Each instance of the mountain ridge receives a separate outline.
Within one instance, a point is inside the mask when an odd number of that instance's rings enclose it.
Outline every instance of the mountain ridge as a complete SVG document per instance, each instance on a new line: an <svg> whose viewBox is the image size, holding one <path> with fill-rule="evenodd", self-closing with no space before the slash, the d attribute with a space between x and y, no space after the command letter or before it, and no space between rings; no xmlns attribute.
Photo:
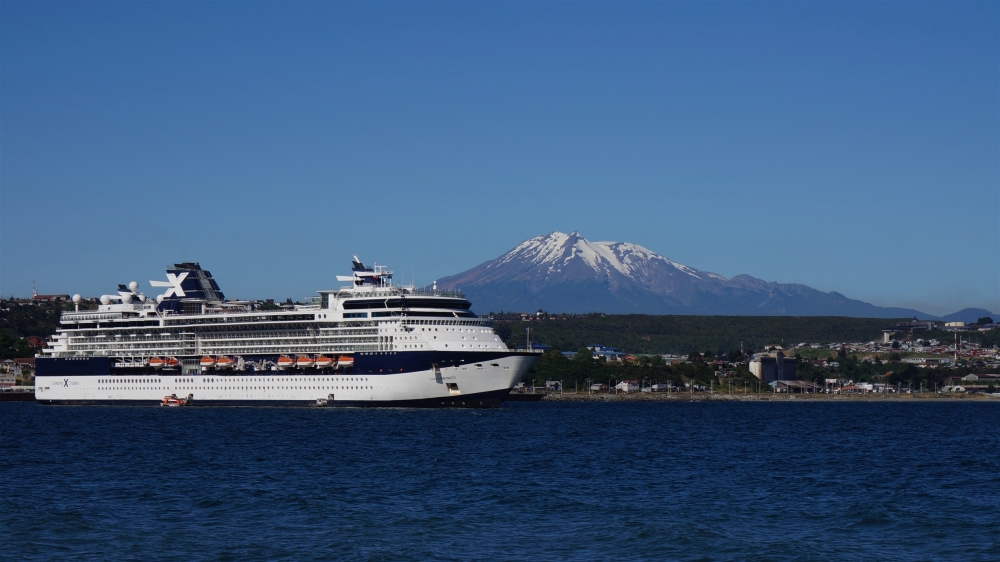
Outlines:
<svg viewBox="0 0 1000 562"><path fill-rule="evenodd" d="M730 278L681 264L640 245L628 242L591 242L575 231L571 233L554 232L526 240L498 258L484 262L468 270L437 280L438 287L446 289L462 289L479 310L542 310L571 313L735 315L742 316L792 315L799 316L841 316L883 318L906 318L915 316L923 319L975 321L979 316L996 316L983 309L967 309L942 317L907 308L878 306L848 297L836 291L823 292L802 284L769 282L743 273Z"/></svg>

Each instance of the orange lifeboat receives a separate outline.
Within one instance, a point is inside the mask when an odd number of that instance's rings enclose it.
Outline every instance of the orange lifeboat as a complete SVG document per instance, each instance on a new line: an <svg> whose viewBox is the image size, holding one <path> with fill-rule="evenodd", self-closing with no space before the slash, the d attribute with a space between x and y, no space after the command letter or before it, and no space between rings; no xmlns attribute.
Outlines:
<svg viewBox="0 0 1000 562"><path fill-rule="evenodd" d="M180 364L179 360L173 357L167 357L164 362L164 366L170 368L177 368Z"/></svg>
<svg viewBox="0 0 1000 562"><path fill-rule="evenodd" d="M221 356L217 358L216 364L217 368L222 369L227 369L231 368L235 365L236 361L229 357L225 356Z"/></svg>
<svg viewBox="0 0 1000 562"><path fill-rule="evenodd" d="M315 366L320 369L324 368L328 368L332 366L334 362L332 358L322 355L318 355L315 359Z"/></svg>
<svg viewBox="0 0 1000 562"><path fill-rule="evenodd" d="M278 358L277 363L277 367L280 369L285 369L293 367L295 365L295 361L290 357L282 355Z"/></svg>
<svg viewBox="0 0 1000 562"><path fill-rule="evenodd" d="M149 361L149 366L155 369L159 369L163 367L165 362L163 358L159 357L152 357Z"/></svg>
<svg viewBox="0 0 1000 562"><path fill-rule="evenodd" d="M347 355L341 355L338 359L338 363L340 366L349 367L353 366L354 361L353 360L353 356Z"/></svg>
<svg viewBox="0 0 1000 562"><path fill-rule="evenodd" d="M200 360L200 366L204 369L210 369L216 366L216 358L209 356L203 356Z"/></svg>
<svg viewBox="0 0 1000 562"><path fill-rule="evenodd" d="M300 355L296 357L296 366L299 368L305 368L314 367L315 361L313 357L306 355Z"/></svg>

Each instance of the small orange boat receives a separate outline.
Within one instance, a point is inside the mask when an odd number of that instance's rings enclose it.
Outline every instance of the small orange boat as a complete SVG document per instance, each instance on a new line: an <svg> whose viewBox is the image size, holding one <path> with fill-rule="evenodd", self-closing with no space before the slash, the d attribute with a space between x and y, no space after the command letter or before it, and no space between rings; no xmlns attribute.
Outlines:
<svg viewBox="0 0 1000 562"><path fill-rule="evenodd" d="M278 358L277 363L277 367L280 369L285 369L295 366L295 361L290 357L282 355Z"/></svg>
<svg viewBox="0 0 1000 562"><path fill-rule="evenodd" d="M338 359L338 365L340 366L349 367L353 366L354 361L353 360L353 356L349 355L341 355Z"/></svg>
<svg viewBox="0 0 1000 562"><path fill-rule="evenodd" d="M182 398L178 398L176 394L171 395L164 398L161 403L161 406L174 407L179 406L183 406L187 405L187 400Z"/></svg>
<svg viewBox="0 0 1000 562"><path fill-rule="evenodd" d="M210 369L216 366L216 358L209 356L203 356L200 360L200 366L205 369Z"/></svg>
<svg viewBox="0 0 1000 562"><path fill-rule="evenodd" d="M165 362L163 358L159 357L153 357L149 359L149 366L155 369L159 369L163 367Z"/></svg>
<svg viewBox="0 0 1000 562"><path fill-rule="evenodd" d="M169 368L173 367L174 368L179 366L180 364L179 360L173 357L167 357L164 361L164 366Z"/></svg>
<svg viewBox="0 0 1000 562"><path fill-rule="evenodd" d="M322 355L318 355L315 359L315 364L316 368L327 368L332 366L334 362L332 358Z"/></svg>
<svg viewBox="0 0 1000 562"><path fill-rule="evenodd" d="M221 356L217 358L216 367L220 369L229 369L236 365L236 361L229 357L225 356Z"/></svg>
<svg viewBox="0 0 1000 562"><path fill-rule="evenodd" d="M315 366L315 361L313 357L306 355L300 355L296 357L296 366L299 368L307 368Z"/></svg>

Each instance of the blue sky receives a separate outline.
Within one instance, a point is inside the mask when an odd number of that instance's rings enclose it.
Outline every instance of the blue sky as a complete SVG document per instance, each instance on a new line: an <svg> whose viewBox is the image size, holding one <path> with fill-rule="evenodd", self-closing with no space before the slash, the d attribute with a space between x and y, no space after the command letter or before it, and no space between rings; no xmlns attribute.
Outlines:
<svg viewBox="0 0 1000 562"><path fill-rule="evenodd" d="M392 266L400 277L423 284L492 259L530 236L578 229L588 240L632 241L691 266L729 276L746 273L771 281L801 283L879 304L948 313L970 305L1000 311L1000 16L996 2L588 3L30 3L0 2L0 294L25 296L35 278L40 292L102 294L122 281L160 279L167 263L193 259L212 270L229 297L300 297L337 285L333 276L347 271L351 254Z"/></svg>

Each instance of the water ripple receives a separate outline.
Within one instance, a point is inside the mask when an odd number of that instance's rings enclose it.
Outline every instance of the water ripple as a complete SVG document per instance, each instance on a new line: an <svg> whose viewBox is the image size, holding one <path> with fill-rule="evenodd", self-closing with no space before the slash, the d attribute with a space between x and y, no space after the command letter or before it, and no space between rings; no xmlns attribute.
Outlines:
<svg viewBox="0 0 1000 562"><path fill-rule="evenodd" d="M370 560L623 559L714 560L941 559L990 560L1000 558L1000 500L990 491L1000 463L997 431L1000 409L992 404L689 403L521 404L493 411L312 409L44 407L16 402L0 406L0 424L13 430L0 444L0 474L8 485L0 499L0 530L4 538L4 555L18 559L168 558L227 560Z"/></svg>

